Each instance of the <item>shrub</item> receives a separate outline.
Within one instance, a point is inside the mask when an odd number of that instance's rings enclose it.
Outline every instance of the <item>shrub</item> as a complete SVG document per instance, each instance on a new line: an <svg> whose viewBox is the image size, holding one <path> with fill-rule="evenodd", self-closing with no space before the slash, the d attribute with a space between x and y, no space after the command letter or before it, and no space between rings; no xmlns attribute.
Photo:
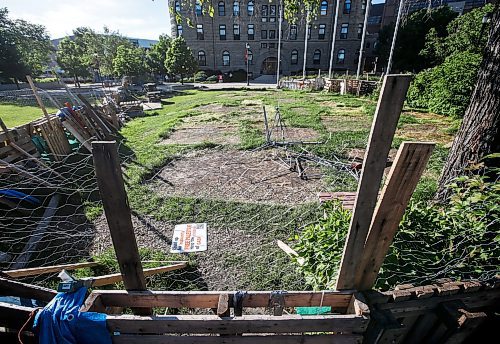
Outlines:
<svg viewBox="0 0 500 344"><path fill-rule="evenodd" d="M483 280L493 278L500 268L500 235L498 230L500 218L500 182L478 175L470 177L460 177L448 186L454 191L448 205L441 206L424 201L412 201L406 210L391 248L385 259L376 284L376 288L387 289L403 283L426 284L438 278L447 277L457 279L479 279ZM333 287L338 271L351 213L341 208L337 202L326 206L327 217L305 228L303 232L294 237L296 243L295 248L305 263L299 269L304 273L307 283L316 289L327 289ZM499 178L498 171L494 173Z"/></svg>
<svg viewBox="0 0 500 344"><path fill-rule="evenodd" d="M194 77L196 82L206 81L207 77L207 73L204 71L198 71L195 75Z"/></svg>
<svg viewBox="0 0 500 344"><path fill-rule="evenodd" d="M218 77L217 75L213 75L208 77L207 76L206 81L210 82L214 82L218 81Z"/></svg>
<svg viewBox="0 0 500 344"><path fill-rule="evenodd" d="M445 59L444 63L436 67L420 72L413 81L409 91L407 100L410 106L425 108L433 112L446 115L462 117L468 105L477 76L478 69L482 57L478 54L466 51L451 55Z"/></svg>

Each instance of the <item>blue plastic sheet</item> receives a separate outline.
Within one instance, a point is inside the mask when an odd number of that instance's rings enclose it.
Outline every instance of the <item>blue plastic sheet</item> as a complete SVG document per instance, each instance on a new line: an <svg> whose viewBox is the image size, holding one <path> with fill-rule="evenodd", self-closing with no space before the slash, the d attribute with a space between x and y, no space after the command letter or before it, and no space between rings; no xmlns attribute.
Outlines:
<svg viewBox="0 0 500 344"><path fill-rule="evenodd" d="M34 329L39 337L39 343L44 344L112 344L111 337L106 327L106 314L91 312L78 312L85 299L87 288L83 287L72 293L58 293L43 310L37 313L34 322Z"/></svg>

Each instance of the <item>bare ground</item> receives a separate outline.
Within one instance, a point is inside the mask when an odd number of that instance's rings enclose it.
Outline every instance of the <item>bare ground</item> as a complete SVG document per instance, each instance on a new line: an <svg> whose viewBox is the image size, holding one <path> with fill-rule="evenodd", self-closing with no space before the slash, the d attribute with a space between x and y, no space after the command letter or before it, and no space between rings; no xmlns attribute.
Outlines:
<svg viewBox="0 0 500 344"><path fill-rule="evenodd" d="M219 150L203 150L192 153L166 166L160 174L154 186L156 191L168 195L186 196L238 201L289 204L303 203L316 200L316 193L324 189L326 185L319 179L302 180L296 172L291 172L286 164L282 160L284 156L281 150L271 149L256 151ZM303 165L307 174L311 175L321 173L317 167Z"/></svg>
<svg viewBox="0 0 500 344"><path fill-rule="evenodd" d="M218 144L224 144L237 145L241 143L238 133L238 127L234 125L217 125L208 123L204 125L192 127L182 127L176 130L166 139L161 142L163 144L199 144L205 142L210 142Z"/></svg>

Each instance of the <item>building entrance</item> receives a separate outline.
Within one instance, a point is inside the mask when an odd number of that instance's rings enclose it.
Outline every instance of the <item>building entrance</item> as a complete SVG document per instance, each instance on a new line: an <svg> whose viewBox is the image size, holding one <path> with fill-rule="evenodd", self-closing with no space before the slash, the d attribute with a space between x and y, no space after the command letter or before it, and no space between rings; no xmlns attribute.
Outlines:
<svg viewBox="0 0 500 344"><path fill-rule="evenodd" d="M275 57L268 57L263 61L261 69L261 74L267 75L271 75L276 74L277 68L277 58Z"/></svg>

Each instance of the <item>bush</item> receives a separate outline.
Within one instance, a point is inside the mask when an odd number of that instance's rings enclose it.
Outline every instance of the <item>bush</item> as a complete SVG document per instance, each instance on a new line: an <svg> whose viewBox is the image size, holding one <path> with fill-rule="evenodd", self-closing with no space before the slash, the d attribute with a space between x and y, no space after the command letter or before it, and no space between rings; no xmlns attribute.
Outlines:
<svg viewBox="0 0 500 344"><path fill-rule="evenodd" d="M408 206L390 250L379 273L376 288L387 289L403 283L426 284L438 278L469 279L487 280L494 277L500 266L500 235L498 231L498 224L500 220L500 184L497 179L492 180L482 176L459 177L448 186L454 191L448 205L441 206L424 201L412 201ZM339 267L345 239L351 215L349 211L343 210L338 202L327 206L327 217L305 228L303 232L295 236L296 243L295 248L305 263L299 269L304 273L307 283L316 289L328 289L334 286ZM498 171L494 173L499 178Z"/></svg>
<svg viewBox="0 0 500 344"><path fill-rule="evenodd" d="M207 73L204 71L199 71L195 74L194 78L196 82L199 82L206 81L207 77Z"/></svg>
<svg viewBox="0 0 500 344"><path fill-rule="evenodd" d="M246 81L246 71L242 69L238 69L240 70L233 71L225 74L228 75L224 77L224 81L227 82L239 82ZM231 77L228 76L231 75Z"/></svg>
<svg viewBox="0 0 500 344"><path fill-rule="evenodd" d="M481 55L466 51L451 55L445 59L444 63L436 67L420 72L413 81L409 91L407 99L410 106L424 108L436 113L452 116L462 117L467 107L477 78L477 74L481 59Z"/></svg>

